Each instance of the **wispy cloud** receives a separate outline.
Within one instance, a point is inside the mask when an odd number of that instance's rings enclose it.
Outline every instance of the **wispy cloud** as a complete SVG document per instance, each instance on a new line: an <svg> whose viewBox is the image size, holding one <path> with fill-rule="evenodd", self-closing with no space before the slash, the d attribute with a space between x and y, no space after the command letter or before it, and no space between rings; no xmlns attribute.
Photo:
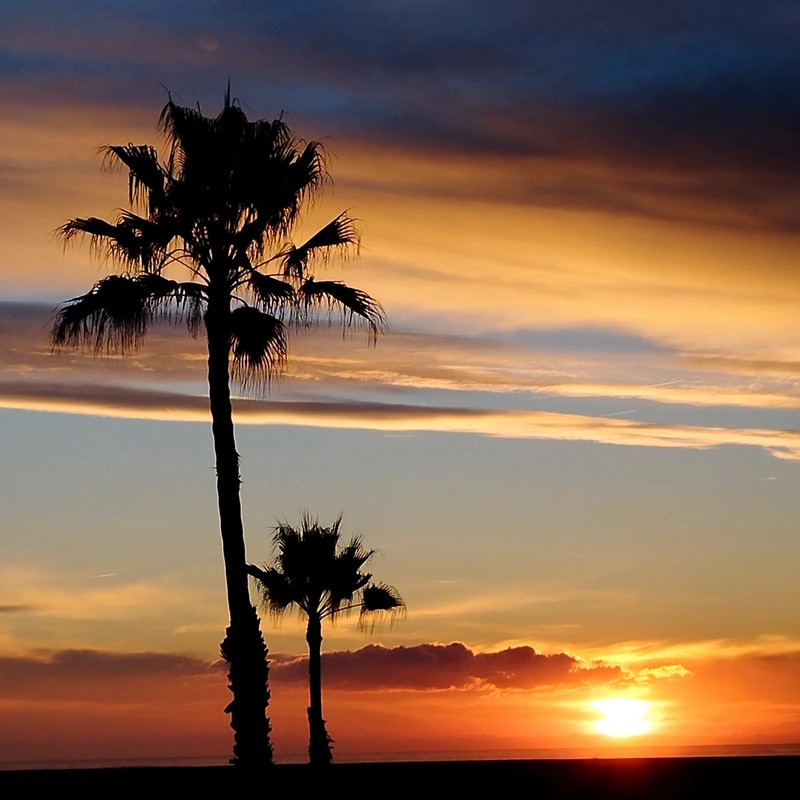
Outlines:
<svg viewBox="0 0 800 800"><path fill-rule="evenodd" d="M30 613L39 616L72 621L137 620L144 617L159 617L185 609L188 602L202 605L202 598L193 594L191 588L178 586L166 579L119 580L112 582L96 582L90 575L82 582L74 576L56 576L47 570L19 565L6 565L0 568L4 598L12 602L4 607L7 613Z"/></svg>
<svg viewBox="0 0 800 800"><path fill-rule="evenodd" d="M270 424L362 429L390 432L406 431L474 434L507 438L589 441L606 444L702 449L722 445L744 445L762 447L779 458L800 459L800 431L704 426L675 425L618 418L524 410L497 410L376 403L286 402L239 400L234 405L235 419L241 424ZM1 382L0 387L0 407L176 421L204 421L208 419L207 399L166 392L138 390L123 387Z"/></svg>
<svg viewBox="0 0 800 800"><path fill-rule="evenodd" d="M800 406L800 361L686 352L635 337L600 329L561 329L517 331L505 336L422 334L402 330L392 333L374 350L356 342L343 346L341 336L325 331L296 341L288 372L280 388L282 394L298 398L345 392L357 398L369 391L381 390L398 396L433 391L539 396L585 400L639 400L681 406L728 406L746 409L793 409ZM51 353L46 342L47 324L53 310L45 305L0 303L0 331L6 346L0 353L0 364L11 383L30 380L32 393L49 381L54 395L59 391L52 381L63 382L67 388L81 381L121 383L148 388L167 382L203 393L205 382L205 356L203 343L191 339L182 328L156 325L146 346L132 356L96 358L90 353L73 352ZM605 416L623 414L615 410Z"/></svg>
<svg viewBox="0 0 800 800"><path fill-rule="evenodd" d="M600 658L611 663L621 664L631 668L641 667L646 664L679 660L685 663L705 661L716 659L756 658L789 655L800 656L800 638L787 635L771 634L748 638L726 638L691 641L676 641L642 640L621 642L608 646L591 647L585 644L581 644L581 653L588 658Z"/></svg>
<svg viewBox="0 0 800 800"><path fill-rule="evenodd" d="M576 330L517 333L516 339L472 336L422 335L405 331L389 337L377 350L343 346L339 336L325 335L301 341L282 393L294 399L281 401L237 400L234 408L240 423L303 425L401 432L429 431L465 433L513 438L541 438L647 446L703 448L724 444L760 446L781 457L797 458L798 432L779 428L712 426L659 422L655 404L637 415L651 417L647 421L616 411L584 414L514 408L516 394L588 401L631 399L686 407L727 406L745 409L794 409L800 402L800 380L791 361L681 353L631 337ZM198 421L208 419L203 346L176 328L158 325L146 347L129 359L99 359L80 353L51 354L44 341L50 307L27 304L0 304L0 330L7 345L0 354L6 377L0 381L0 407L152 419ZM465 397L466 404L445 406L433 401L397 403L363 401L366 390L390 391L400 399L411 391L415 400L431 392L446 390ZM480 407L480 392L503 397L501 409ZM312 399L316 396L343 392L352 398L333 401ZM177 388L171 392L159 389L165 382Z"/></svg>
<svg viewBox="0 0 800 800"><path fill-rule="evenodd" d="M501 590L489 592L471 592L469 596L453 601L441 600L420 606L415 606L413 614L414 620L442 618L453 619L462 615L473 619L479 614L490 614L542 604L552 604L584 595L596 593L590 590L558 591L539 594L521 590Z"/></svg>

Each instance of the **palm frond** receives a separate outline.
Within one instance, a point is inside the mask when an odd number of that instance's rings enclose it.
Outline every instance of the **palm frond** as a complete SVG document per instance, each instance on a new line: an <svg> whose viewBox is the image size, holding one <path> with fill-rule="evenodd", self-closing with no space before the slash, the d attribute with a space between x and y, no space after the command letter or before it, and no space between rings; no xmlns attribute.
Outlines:
<svg viewBox="0 0 800 800"><path fill-rule="evenodd" d="M210 154L211 135L214 120L204 117L200 109L179 106L170 99L161 112L159 119L159 128L166 137L169 149L167 168L170 174L177 177L181 176L187 157L187 150L193 155L198 156L198 161L205 154Z"/></svg>
<svg viewBox="0 0 800 800"><path fill-rule="evenodd" d="M291 216L290 221L293 225L299 213L299 207L306 202L313 202L330 178L327 166L327 157L324 147L320 142L314 141L304 142L299 139L291 139L291 158L288 162L288 166L284 190L287 200L291 194L296 197L297 206Z"/></svg>
<svg viewBox="0 0 800 800"><path fill-rule="evenodd" d="M381 305L364 291L337 281L317 281L310 278L298 287L298 295L306 312L317 310L326 309L330 320L339 315L345 331L355 324L362 324L367 327L370 340L375 342L379 333L384 332L387 328L386 318Z"/></svg>
<svg viewBox="0 0 800 800"><path fill-rule="evenodd" d="M251 235L250 245L255 256L263 254L265 244L273 245L288 237L299 216L304 203L314 199L327 181L324 152L317 142L306 143L294 138L280 119L271 123L260 121L250 124L241 157L247 162L247 169L237 170L237 196L243 199L240 232Z"/></svg>
<svg viewBox="0 0 800 800"><path fill-rule="evenodd" d="M287 344L284 324L280 319L250 306L241 306L231 313L231 335L232 373L234 378L243 388L256 387L269 382L284 366L287 354Z"/></svg>
<svg viewBox="0 0 800 800"><path fill-rule="evenodd" d="M342 611L348 611L352 606L356 595L372 578L371 573L361 571L364 566L373 556L375 551L364 548L361 537L354 537L347 545L339 549L328 568L328 573L326 583L327 595L325 603L323 616L330 616L333 620Z"/></svg>
<svg viewBox="0 0 800 800"><path fill-rule="evenodd" d="M366 563L370 561L375 554L375 550L365 548L361 536L354 536L349 543L340 549L336 556L336 562L331 572L331 594L341 596L342 600L350 600L353 594L367 584L371 578L371 574L360 572Z"/></svg>
<svg viewBox="0 0 800 800"><path fill-rule="evenodd" d="M185 321L191 333L197 333L206 299L203 286L191 283L179 283L151 273L141 273L135 276L111 275L96 283L90 292L68 301L57 311L50 335L51 346L55 349L75 347L92 348L97 354L102 351L124 353L141 345L152 322L157 319L165 319L171 322Z"/></svg>
<svg viewBox="0 0 800 800"><path fill-rule="evenodd" d="M363 612L368 613L380 611L393 611L406 607L402 598L394 587L384 583L379 584L372 584L364 587L362 594L363 606Z"/></svg>
<svg viewBox="0 0 800 800"><path fill-rule="evenodd" d="M287 522L281 522L275 527L274 542L278 555L277 562L281 570L295 583L306 585L311 592L324 592L323 584L327 579L330 565L335 559L339 538L338 521L331 526L322 526L311 516L304 513L300 530L296 529Z"/></svg>
<svg viewBox="0 0 800 800"><path fill-rule="evenodd" d="M56 233L67 243L78 236L88 236L95 253L101 256L107 256L128 268L140 269L151 272L155 272L161 269L167 257L169 244L179 232L176 227L163 221L157 222L146 219L131 212L123 211L115 224L95 217L72 219L57 229Z"/></svg>
<svg viewBox="0 0 800 800"><path fill-rule="evenodd" d="M367 585L362 589L361 596L362 604L358 624L360 629L373 632L376 626L388 618L392 624L397 615L405 616L406 610L406 605L396 588L385 583Z"/></svg>
<svg viewBox="0 0 800 800"><path fill-rule="evenodd" d="M351 245L357 252L360 245L360 236L354 222L346 213L342 213L315 234L299 247L290 247L281 258L283 274L303 280L306 275L308 266L312 258L320 255L323 259L329 256L333 248L346 248Z"/></svg>
<svg viewBox="0 0 800 800"><path fill-rule="evenodd" d="M283 312L293 307L296 296L295 289L290 283L253 270L248 274L247 283L253 297L260 308L268 313L274 314Z"/></svg>
<svg viewBox="0 0 800 800"><path fill-rule="evenodd" d="M117 226L102 219L94 217L88 218L77 218L70 220L61 226L56 230L56 234L66 243L80 235L87 235L96 239L106 238L113 239L117 233Z"/></svg>
<svg viewBox="0 0 800 800"><path fill-rule="evenodd" d="M143 289L147 295L152 319L163 319L173 323L184 321L190 333L195 337L200 327L207 302L207 293L204 285L192 282L179 282L167 279L158 274L144 273L133 278Z"/></svg>
<svg viewBox="0 0 800 800"><path fill-rule="evenodd" d="M136 145L129 143L128 145L108 146L100 149L107 167L121 165L129 169L129 202L134 206L141 203L152 213L162 206L165 194L165 185L168 178L158 159L157 151L150 145Z"/></svg>
<svg viewBox="0 0 800 800"><path fill-rule="evenodd" d="M274 616L278 617L285 613L297 599L293 588L284 575L273 568L267 567L263 569L247 563L247 572L255 580L262 607Z"/></svg>
<svg viewBox="0 0 800 800"><path fill-rule="evenodd" d="M57 312L50 336L51 345L55 349L67 347L82 347L91 348L98 353L103 351L124 353L139 346L145 338L152 315L148 296L142 285L130 277L111 275L96 283L90 292L72 299L63 305Z"/></svg>

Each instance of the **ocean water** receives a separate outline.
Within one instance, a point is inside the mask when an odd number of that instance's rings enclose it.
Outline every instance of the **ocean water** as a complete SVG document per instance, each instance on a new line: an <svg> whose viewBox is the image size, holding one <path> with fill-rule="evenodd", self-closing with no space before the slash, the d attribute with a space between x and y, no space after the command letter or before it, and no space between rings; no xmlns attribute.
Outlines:
<svg viewBox="0 0 800 800"><path fill-rule="evenodd" d="M335 754L335 763L346 763L433 761L563 759L608 758L643 758L763 756L800 756L800 743L780 743L749 745L664 746L615 746L584 748L490 750L412 751L389 753ZM228 763L228 753L198 758L136 759L0 762L0 770L59 769L88 769L118 767L222 766ZM306 763L306 753L276 755L276 763Z"/></svg>

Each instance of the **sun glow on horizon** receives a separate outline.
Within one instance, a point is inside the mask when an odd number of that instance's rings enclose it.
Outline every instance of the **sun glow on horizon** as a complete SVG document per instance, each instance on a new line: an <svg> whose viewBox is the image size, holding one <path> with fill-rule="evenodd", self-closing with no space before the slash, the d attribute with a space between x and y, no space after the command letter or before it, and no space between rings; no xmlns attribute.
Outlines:
<svg viewBox="0 0 800 800"><path fill-rule="evenodd" d="M624 737L642 734L650 729L651 723L646 717L650 707L650 703L639 699L616 697L591 702L592 707L603 715L602 719L598 720L594 723L597 730L606 735L617 737Z"/></svg>

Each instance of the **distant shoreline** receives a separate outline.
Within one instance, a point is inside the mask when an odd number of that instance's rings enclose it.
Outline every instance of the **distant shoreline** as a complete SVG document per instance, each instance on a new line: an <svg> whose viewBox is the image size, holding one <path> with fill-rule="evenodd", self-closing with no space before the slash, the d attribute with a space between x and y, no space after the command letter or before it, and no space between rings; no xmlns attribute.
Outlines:
<svg viewBox="0 0 800 800"><path fill-rule="evenodd" d="M782 786L793 785L800 774L800 755L763 755L759 756L696 756L692 757L430 761L341 763L315 770L305 765L283 763L256 773L265 791L300 791L319 787L348 793L355 787L371 787L381 798L411 796L418 800L428 797L455 796L475 797L477 792L529 791L538 798L645 798L655 800L662 798L763 797L777 793ZM116 767L100 769L10 770L0 772L0 788L32 790L118 791L121 786L131 789L151 790L158 786L180 786L182 795L194 790L210 797L212 792L252 791L254 773L231 767L150 767Z"/></svg>

